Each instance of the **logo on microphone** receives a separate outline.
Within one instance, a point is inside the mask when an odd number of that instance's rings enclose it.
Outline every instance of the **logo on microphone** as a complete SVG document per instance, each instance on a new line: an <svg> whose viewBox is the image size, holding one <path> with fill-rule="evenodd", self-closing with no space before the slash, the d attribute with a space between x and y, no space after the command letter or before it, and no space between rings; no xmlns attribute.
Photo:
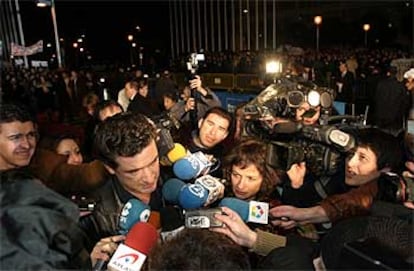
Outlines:
<svg viewBox="0 0 414 271"><path fill-rule="evenodd" d="M125 264L133 264L138 260L139 256L138 254L130 253L126 254L125 254L118 257L118 258L116 259Z"/></svg>
<svg viewBox="0 0 414 271"><path fill-rule="evenodd" d="M204 198L205 196L205 191L206 191L203 186L202 186L198 184L193 184L189 185L189 191L193 194L199 198Z"/></svg>
<svg viewBox="0 0 414 271"><path fill-rule="evenodd" d="M251 222L263 224L268 224L268 222L269 204L264 202L253 201L249 201L249 214L248 221Z"/></svg>

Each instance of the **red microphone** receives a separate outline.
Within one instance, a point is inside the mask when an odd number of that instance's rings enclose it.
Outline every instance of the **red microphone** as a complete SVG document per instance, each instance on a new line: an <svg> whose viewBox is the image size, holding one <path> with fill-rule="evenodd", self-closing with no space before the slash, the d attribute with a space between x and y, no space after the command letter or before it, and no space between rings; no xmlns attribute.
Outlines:
<svg viewBox="0 0 414 271"><path fill-rule="evenodd" d="M142 267L146 259L149 252L155 245L158 239L158 233L155 227L151 224L142 222L138 222L132 227L126 236L124 244L120 244L111 259L108 264L108 270L113 271L125 271L123 270L139 271Z"/></svg>

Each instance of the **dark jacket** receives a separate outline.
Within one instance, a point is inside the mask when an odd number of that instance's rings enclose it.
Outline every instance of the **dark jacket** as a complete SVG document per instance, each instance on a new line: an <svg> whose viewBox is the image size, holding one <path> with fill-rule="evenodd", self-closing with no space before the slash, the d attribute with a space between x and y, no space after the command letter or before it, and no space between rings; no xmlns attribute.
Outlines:
<svg viewBox="0 0 414 271"><path fill-rule="evenodd" d="M89 255L83 246L83 233L77 224L79 213L77 206L58 194L44 186L42 183L21 170L11 170L0 173L1 188L0 193L1 235L0 270L43 270L66 269L91 269Z"/></svg>
<svg viewBox="0 0 414 271"><path fill-rule="evenodd" d="M148 97L144 97L137 93L131 101L127 109L128 112L140 113L146 115L144 116L151 117L160 114L160 111L156 102L156 101Z"/></svg>
<svg viewBox="0 0 414 271"><path fill-rule="evenodd" d="M126 202L134 196L125 190L119 182L116 177L112 176L106 181L105 185L95 191L92 196L96 202L95 210L89 215L81 218L80 225L88 237L86 244L87 248L91 251L94 245L102 238L119 234L119 228L118 224L120 215L123 207ZM158 214L160 209L163 205L160 184L157 190L152 193L149 206L152 212L157 212Z"/></svg>

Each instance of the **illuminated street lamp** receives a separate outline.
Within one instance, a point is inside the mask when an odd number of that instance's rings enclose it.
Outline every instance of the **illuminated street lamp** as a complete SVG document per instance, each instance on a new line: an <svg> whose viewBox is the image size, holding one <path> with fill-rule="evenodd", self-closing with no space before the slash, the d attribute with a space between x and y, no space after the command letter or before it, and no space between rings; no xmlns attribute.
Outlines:
<svg viewBox="0 0 414 271"><path fill-rule="evenodd" d="M320 36L319 32L319 28L322 22L322 16L315 16L314 18L314 22L316 26L316 51L319 52L319 36Z"/></svg>
<svg viewBox="0 0 414 271"><path fill-rule="evenodd" d="M78 47L78 43L76 42L73 43L73 48L77 48Z"/></svg>
<svg viewBox="0 0 414 271"><path fill-rule="evenodd" d="M37 6L39 7L43 7L50 6L51 8L51 14L53 23L55 39L56 53L57 53L58 67L61 68L62 66L61 52L60 49L59 38L57 26L56 16L55 5L54 0L37 0Z"/></svg>
<svg viewBox="0 0 414 271"><path fill-rule="evenodd" d="M370 29L370 24L365 24L363 25L364 35L364 41L365 47L367 47L368 41L367 37L368 33L368 32Z"/></svg>
<svg viewBox="0 0 414 271"><path fill-rule="evenodd" d="M134 39L133 34L132 36L131 34L127 36L128 41L131 41L129 42L133 41L133 37Z"/></svg>

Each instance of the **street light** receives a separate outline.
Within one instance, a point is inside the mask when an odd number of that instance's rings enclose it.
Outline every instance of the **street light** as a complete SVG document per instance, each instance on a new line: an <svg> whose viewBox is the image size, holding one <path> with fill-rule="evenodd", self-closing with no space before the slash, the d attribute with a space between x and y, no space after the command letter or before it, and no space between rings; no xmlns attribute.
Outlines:
<svg viewBox="0 0 414 271"><path fill-rule="evenodd" d="M53 23L55 39L56 53L57 53L58 67L61 68L62 66L61 52L60 49L59 38L57 26L56 16L55 5L54 0L37 0L37 6L39 7L43 7L50 6L51 8L51 14Z"/></svg>
<svg viewBox="0 0 414 271"><path fill-rule="evenodd" d="M316 26L316 51L319 52L319 27L322 22L322 16L315 16L314 18L314 22Z"/></svg>
<svg viewBox="0 0 414 271"><path fill-rule="evenodd" d="M129 42L133 41L133 37L134 39L133 34L132 36L131 34L127 36L128 41L131 41Z"/></svg>
<svg viewBox="0 0 414 271"><path fill-rule="evenodd" d="M370 24L364 24L363 27L364 33L365 31L364 38L364 42L366 48L367 46L368 41L367 38L368 32L370 29Z"/></svg>

